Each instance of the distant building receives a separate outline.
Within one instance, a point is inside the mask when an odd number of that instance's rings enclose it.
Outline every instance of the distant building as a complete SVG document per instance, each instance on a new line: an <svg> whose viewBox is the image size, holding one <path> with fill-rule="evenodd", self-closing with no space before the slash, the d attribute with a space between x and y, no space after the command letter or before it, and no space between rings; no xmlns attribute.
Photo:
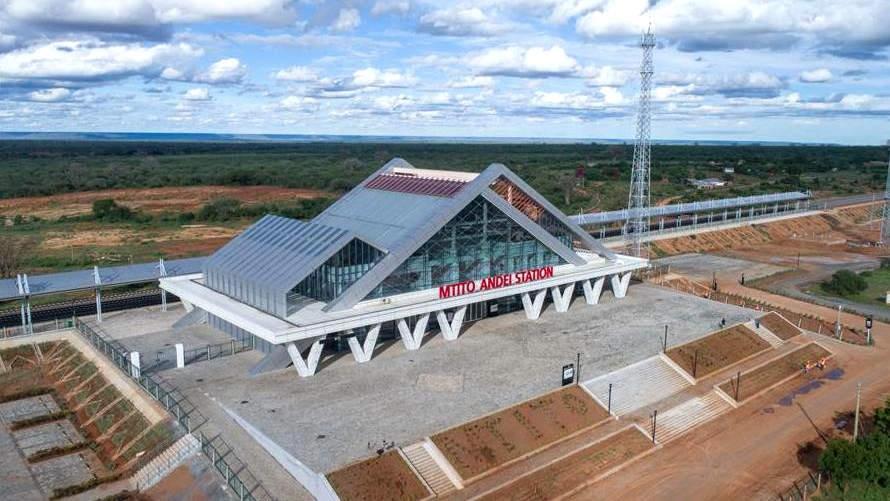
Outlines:
<svg viewBox="0 0 890 501"><path fill-rule="evenodd" d="M726 174L734 174L735 172L735 168L730 166L729 167L725 167L723 168L723 172Z"/></svg>
<svg viewBox="0 0 890 501"><path fill-rule="evenodd" d="M726 186L727 182L721 179L715 178L707 178L703 179L688 179L687 181L692 185L699 189L712 189Z"/></svg>

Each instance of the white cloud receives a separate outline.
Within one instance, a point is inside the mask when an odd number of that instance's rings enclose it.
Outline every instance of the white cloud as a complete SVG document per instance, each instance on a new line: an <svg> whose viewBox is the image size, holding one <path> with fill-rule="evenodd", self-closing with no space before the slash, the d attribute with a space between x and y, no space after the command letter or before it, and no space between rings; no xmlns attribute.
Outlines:
<svg viewBox="0 0 890 501"><path fill-rule="evenodd" d="M588 79L587 83L592 86L620 87L626 84L630 79L631 75L628 71L618 70L610 66L604 66L597 68L585 68L581 75Z"/></svg>
<svg viewBox="0 0 890 501"><path fill-rule="evenodd" d="M491 36L504 33L512 27L509 23L496 20L477 7L453 7L434 11L424 15L420 19L418 30L436 35L459 36Z"/></svg>
<svg viewBox="0 0 890 501"><path fill-rule="evenodd" d="M280 109L281 108L288 111L304 111L316 109L318 108L318 102L315 98L300 96L287 96L279 102Z"/></svg>
<svg viewBox="0 0 890 501"><path fill-rule="evenodd" d="M563 77L574 76L579 69L578 62L566 53L562 47L555 45L548 49L537 47L525 48L514 46L490 49L469 58L469 65L482 75L499 75L530 78Z"/></svg>
<svg viewBox="0 0 890 501"><path fill-rule="evenodd" d="M47 89L43 89L28 93L29 100L37 102L56 102L65 100L71 95L71 91L66 88L51 88Z"/></svg>
<svg viewBox="0 0 890 501"><path fill-rule="evenodd" d="M331 30L338 32L345 32L352 31L361 24L361 19L359 11L354 8L345 8L340 10L338 16L331 26Z"/></svg>
<svg viewBox="0 0 890 501"><path fill-rule="evenodd" d="M403 14L407 13L410 9L411 5L408 0L379 0L374 3L370 13L375 16L392 13Z"/></svg>
<svg viewBox="0 0 890 501"><path fill-rule="evenodd" d="M291 66L275 73L275 79L282 80L300 82L312 82L316 81L320 78L314 69L304 66Z"/></svg>
<svg viewBox="0 0 890 501"><path fill-rule="evenodd" d="M208 88L204 87L197 88L192 88L187 90L183 95L183 99L190 101L208 101L212 99Z"/></svg>
<svg viewBox="0 0 890 501"><path fill-rule="evenodd" d="M382 71L376 68L368 67L354 72L351 81L352 87L408 87L416 84L416 78L411 75L404 74L394 70Z"/></svg>
<svg viewBox="0 0 890 501"><path fill-rule="evenodd" d="M453 80L447 84L452 88L489 88L494 86L494 79L489 76L469 76L457 80Z"/></svg>
<svg viewBox="0 0 890 501"><path fill-rule="evenodd" d="M185 0L120 0L112 2L105 0L8 0L3 7L6 15L18 21L64 26L101 27L106 29L148 26L170 23L187 23L221 19L245 19L274 24L287 24L295 21L296 15L290 0L251 0L229 1Z"/></svg>
<svg viewBox="0 0 890 501"><path fill-rule="evenodd" d="M240 83L247 74L247 68L236 58L227 58L218 61L212 64L207 71L197 76L195 81L213 84Z"/></svg>
<svg viewBox="0 0 890 501"><path fill-rule="evenodd" d="M831 71L825 68L821 68L813 70L801 72L799 78L801 82L810 83L824 83L830 81L833 77Z"/></svg>
<svg viewBox="0 0 890 501"><path fill-rule="evenodd" d="M184 72L180 70L170 67L165 67L159 76L163 79L170 80L185 80L186 78Z"/></svg>
<svg viewBox="0 0 890 501"><path fill-rule="evenodd" d="M79 40L77 41L58 41L30 46L10 52L0 54L0 77L26 79L86 80L121 77L136 74L159 74L161 69L173 62L193 59L201 55L202 51L187 44L162 44L151 46L145 46L138 44L111 44L94 40Z"/></svg>

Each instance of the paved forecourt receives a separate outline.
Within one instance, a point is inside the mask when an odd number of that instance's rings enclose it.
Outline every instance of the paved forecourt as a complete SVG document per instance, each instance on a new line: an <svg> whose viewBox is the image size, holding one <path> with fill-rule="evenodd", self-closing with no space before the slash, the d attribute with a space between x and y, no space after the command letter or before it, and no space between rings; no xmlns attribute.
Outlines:
<svg viewBox="0 0 890 501"><path fill-rule="evenodd" d="M749 311L640 283L620 302L607 293L595 309L576 297L569 315L556 313L551 304L538 321L529 322L522 311L482 320L468 327L458 343L445 343L439 334L426 337L423 350L407 352L399 340L378 345L374 364L355 364L348 352L322 358L320 378L294 379L287 369L254 377L244 377L259 357L251 352L164 372L164 376L188 395L197 405L215 405L214 400L231 408L314 471L324 473L369 456L385 442L406 447L442 430L555 389L560 384L561 368L581 354L581 380L609 372L658 354L662 347L664 323L670 326L669 344L684 343L717 329L721 317L732 323L747 321L754 315Z"/></svg>

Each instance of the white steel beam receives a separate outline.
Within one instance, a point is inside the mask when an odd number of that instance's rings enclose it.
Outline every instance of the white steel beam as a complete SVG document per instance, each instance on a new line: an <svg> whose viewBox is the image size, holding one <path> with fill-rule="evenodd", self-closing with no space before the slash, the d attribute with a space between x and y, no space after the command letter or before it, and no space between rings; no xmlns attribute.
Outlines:
<svg viewBox="0 0 890 501"><path fill-rule="evenodd" d="M521 298L526 315L529 320L537 320L540 316L546 295L547 289L542 290L522 293ZM535 294L533 299L530 294Z"/></svg>
<svg viewBox="0 0 890 501"><path fill-rule="evenodd" d="M575 283L567 284L561 291L559 286L555 286L550 289L552 298L556 311L562 313L568 311L573 295L575 287Z"/></svg>
<svg viewBox="0 0 890 501"><path fill-rule="evenodd" d="M612 275L610 278L614 296L618 299L625 297L628 288L632 273L628 272L622 275L618 274Z"/></svg>
<svg viewBox="0 0 890 501"><path fill-rule="evenodd" d="M370 361L373 355L377 340L382 324L379 323L370 327L365 338L364 342L360 344L356 336L349 337L347 340L348 345L357 363L364 363Z"/></svg>
<svg viewBox="0 0 890 501"><path fill-rule="evenodd" d="M449 341L456 340L459 336L465 314L467 309L467 305L455 309L451 322L448 321L447 316L444 310L437 311L436 316L440 330L444 338Z"/></svg>
<svg viewBox="0 0 890 501"><path fill-rule="evenodd" d="M427 326L430 315L428 313L419 316L413 330L409 329L406 318L399 319L397 322L398 329L406 349L411 351L419 349L422 343L423 336Z"/></svg>
<svg viewBox="0 0 890 501"><path fill-rule="evenodd" d="M592 281L594 282L591 285L591 280L586 280L582 282L582 287L584 292L585 300L588 305L594 305L598 304L602 289L605 281L605 277L600 277Z"/></svg>
<svg viewBox="0 0 890 501"><path fill-rule="evenodd" d="M300 377L307 377L315 375L321 355L323 346L324 337L320 337L311 342L311 344L308 355L305 361L296 343L290 342L286 344L287 351Z"/></svg>

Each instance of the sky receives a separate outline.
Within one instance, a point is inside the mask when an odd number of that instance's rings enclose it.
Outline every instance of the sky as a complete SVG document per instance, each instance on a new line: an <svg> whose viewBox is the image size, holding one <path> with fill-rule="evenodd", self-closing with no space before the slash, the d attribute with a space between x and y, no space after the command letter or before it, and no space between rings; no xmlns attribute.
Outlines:
<svg viewBox="0 0 890 501"><path fill-rule="evenodd" d="M635 134L640 60L639 36L649 25L656 36L652 137L665 140L738 140L884 144L890 136L890 10L886 0L483 0L448 2L424 0L315 1L267 0L0 0L0 131L202 132L256 134L317 134L632 139Z"/></svg>

